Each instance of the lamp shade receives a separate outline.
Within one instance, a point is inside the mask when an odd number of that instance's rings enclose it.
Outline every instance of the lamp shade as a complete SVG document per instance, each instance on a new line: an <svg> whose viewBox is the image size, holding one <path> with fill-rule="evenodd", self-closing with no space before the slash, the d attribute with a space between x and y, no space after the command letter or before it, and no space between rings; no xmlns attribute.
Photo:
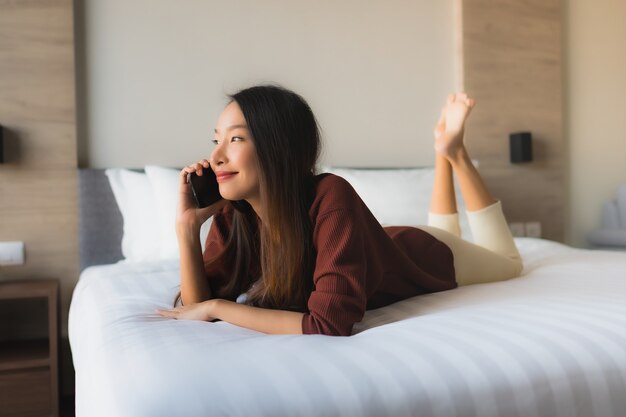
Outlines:
<svg viewBox="0 0 626 417"><path fill-rule="evenodd" d="M512 133L509 135L510 155L510 159L511 163L518 163L529 162L533 160L532 149L532 136L530 132L520 132L516 133Z"/></svg>

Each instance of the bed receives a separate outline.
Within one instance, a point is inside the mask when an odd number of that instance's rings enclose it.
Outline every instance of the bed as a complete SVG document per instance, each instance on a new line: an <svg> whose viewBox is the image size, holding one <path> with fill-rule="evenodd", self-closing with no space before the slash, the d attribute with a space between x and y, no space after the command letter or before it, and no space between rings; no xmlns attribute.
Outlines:
<svg viewBox="0 0 626 417"><path fill-rule="evenodd" d="M74 291L69 314L69 336L76 375L76 416L389 416L626 416L626 253L576 249L543 239L515 238L525 263L522 276L508 281L470 286L418 296L366 313L349 338L315 335L268 335L222 322L178 321L156 315L155 308L169 308L179 287L179 265L172 252L160 248L151 259L123 257L131 252L128 205L121 211L117 204L123 201L112 194L113 179L101 170L80 170L81 220L81 275ZM165 226L171 217L171 207L164 202L166 169L162 168L162 183L152 182L157 209L152 221L164 220L158 236L173 232ZM364 172L341 172L364 197L369 192L361 181L408 173ZM378 207L372 212L388 223Z"/></svg>

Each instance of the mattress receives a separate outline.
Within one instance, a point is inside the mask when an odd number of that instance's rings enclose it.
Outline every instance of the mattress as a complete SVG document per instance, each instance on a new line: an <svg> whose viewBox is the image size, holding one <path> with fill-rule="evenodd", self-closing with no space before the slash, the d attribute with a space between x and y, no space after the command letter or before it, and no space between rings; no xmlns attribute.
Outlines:
<svg viewBox="0 0 626 417"><path fill-rule="evenodd" d="M515 238L526 265L521 276L507 281L467 286L443 292L421 295L366 313L349 338L318 335L269 335L222 322L180 321L155 315L154 308L170 308L179 284L179 264L175 261L124 263L85 268L74 291L69 314L69 335L76 375L76 416L332 416L626 416L626 253L575 249L543 239Z"/></svg>

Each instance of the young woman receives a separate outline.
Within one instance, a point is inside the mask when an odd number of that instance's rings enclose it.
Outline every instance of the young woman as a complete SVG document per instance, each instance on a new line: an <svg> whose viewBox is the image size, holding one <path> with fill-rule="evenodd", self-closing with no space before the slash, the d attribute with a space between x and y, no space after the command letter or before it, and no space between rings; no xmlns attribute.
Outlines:
<svg viewBox="0 0 626 417"><path fill-rule="evenodd" d="M365 311L421 294L451 289L461 285L505 280L520 275L522 263L498 201L491 196L473 165L463 144L464 124L475 102L464 94L453 94L448 97L435 128L436 172L428 227L382 227L346 180L331 174L315 175L315 165L320 149L320 137L316 120L309 106L299 95L278 86L255 86L236 93L219 117L215 131L215 147L210 157L182 169L176 226L180 251L181 289L171 310L156 310L161 315L178 319L223 320L236 325L271 334L317 334L350 336L354 323L361 321ZM188 178L193 171L201 176L204 169L214 169L223 200L207 208L195 208ZM459 181L475 243L461 240L453 183L453 170ZM202 254L199 237L200 227L211 216L215 216Z"/></svg>

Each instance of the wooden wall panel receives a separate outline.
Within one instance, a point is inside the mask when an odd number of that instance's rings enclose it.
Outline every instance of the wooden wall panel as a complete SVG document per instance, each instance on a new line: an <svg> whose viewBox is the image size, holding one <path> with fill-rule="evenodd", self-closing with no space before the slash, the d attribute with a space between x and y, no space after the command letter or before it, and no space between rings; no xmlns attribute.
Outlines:
<svg viewBox="0 0 626 417"><path fill-rule="evenodd" d="M78 279L79 272L77 218L77 177L73 13L73 2L69 0L0 0L0 122L5 128L7 163L0 164L0 241L25 241L26 265L0 267L0 280L9 279L55 277L61 280L61 335L67 336L67 319L72 292ZM67 342L62 340L61 366L64 367L62 381L70 391L73 378Z"/></svg>
<svg viewBox="0 0 626 417"><path fill-rule="evenodd" d="M480 170L494 195L501 200L509 222L541 221L544 238L560 241L564 240L565 195L564 168L566 152L563 136L562 93L561 20L560 1L553 0L459 0L458 9L462 17L458 27L462 44L458 57L463 61L462 81L465 90L477 99L477 105L468 123L466 142L470 155L480 161ZM509 159L508 134L517 131L530 131L533 135L534 162L523 164L510 164Z"/></svg>

